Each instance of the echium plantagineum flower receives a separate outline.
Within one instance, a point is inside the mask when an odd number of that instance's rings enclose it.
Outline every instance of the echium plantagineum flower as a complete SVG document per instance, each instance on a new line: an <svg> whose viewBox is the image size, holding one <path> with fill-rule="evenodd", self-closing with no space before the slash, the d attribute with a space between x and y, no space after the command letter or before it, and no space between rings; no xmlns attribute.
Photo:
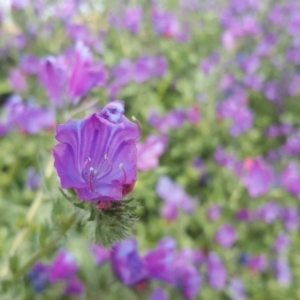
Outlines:
<svg viewBox="0 0 300 300"><path fill-rule="evenodd" d="M101 111L93 114L81 120L69 120L67 123L58 125L57 130L56 138L60 143L53 148L53 153L55 160L54 164L60 178L62 188L72 188L76 190L80 199L91 201L109 201L120 200L133 189L137 178L136 163L136 142L140 135L140 127L127 119L124 115L124 104L120 101L113 101L105 106Z"/></svg>

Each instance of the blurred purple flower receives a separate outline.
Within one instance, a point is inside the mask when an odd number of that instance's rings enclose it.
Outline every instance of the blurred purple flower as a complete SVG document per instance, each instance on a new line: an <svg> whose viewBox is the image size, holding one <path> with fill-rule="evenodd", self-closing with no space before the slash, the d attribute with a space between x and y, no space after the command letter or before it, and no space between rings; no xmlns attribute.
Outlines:
<svg viewBox="0 0 300 300"><path fill-rule="evenodd" d="M242 279L238 277L235 277L231 279L229 283L229 290L231 297L232 300L244 300L247 298L245 288L244 283Z"/></svg>
<svg viewBox="0 0 300 300"><path fill-rule="evenodd" d="M150 297L149 300L168 300L169 298L169 296L167 292L160 287L157 287L153 292Z"/></svg>
<svg viewBox="0 0 300 300"><path fill-rule="evenodd" d="M282 173L281 177L281 181L284 188L288 191L294 194L299 198L300 198L300 168L299 164L294 161L290 161L285 168Z"/></svg>
<svg viewBox="0 0 300 300"><path fill-rule="evenodd" d="M283 146L285 153L290 154L300 155L300 130L295 131L293 134L288 137Z"/></svg>
<svg viewBox="0 0 300 300"><path fill-rule="evenodd" d="M280 206L274 201L269 201L265 203L257 209L257 216L262 219L267 223L273 223L279 218L280 214Z"/></svg>
<svg viewBox="0 0 300 300"><path fill-rule="evenodd" d="M96 263L98 266L101 265L108 260L109 260L110 256L110 250L101 245L95 244L90 246L93 254L95 258Z"/></svg>
<svg viewBox="0 0 300 300"><path fill-rule="evenodd" d="M133 69L134 67L132 63L129 59L125 58L123 58L119 63L119 64L114 67L112 71L113 73L115 83L116 81L120 86L125 85L129 83L133 78Z"/></svg>
<svg viewBox="0 0 300 300"><path fill-rule="evenodd" d="M20 63L20 67L23 72L29 75L34 75L38 73L40 64L40 59L36 56L33 54L23 54L21 57Z"/></svg>
<svg viewBox="0 0 300 300"><path fill-rule="evenodd" d="M224 247L229 248L231 248L236 241L238 237L236 230L233 225L229 224L224 224L217 230L216 237L216 241Z"/></svg>
<svg viewBox="0 0 300 300"><path fill-rule="evenodd" d="M176 283L177 285L180 289L185 299L189 300L192 299L198 294L202 284L202 278L199 272L194 265L187 265L185 261L180 262L176 261L178 262L175 262L175 268L174 272L176 273Z"/></svg>
<svg viewBox="0 0 300 300"><path fill-rule="evenodd" d="M72 59L73 59L73 64L70 70L71 72L68 87L68 93L72 100L74 104L77 104L80 99L93 88L97 86L102 86L106 83L107 79L107 72L105 67L103 63L99 61L94 61L91 53L87 47L82 43L78 42L75 47Z"/></svg>
<svg viewBox="0 0 300 300"><path fill-rule="evenodd" d="M26 185L32 189L33 190L37 190L39 187L41 183L41 175L38 173L36 171L33 167L29 167L26 172Z"/></svg>
<svg viewBox="0 0 300 300"><path fill-rule="evenodd" d="M164 133L166 133L171 129L175 129L180 128L186 119L186 112L181 109L176 109L178 110L173 110L169 111L166 115L162 116L159 116L156 112L152 110L150 113L149 119L149 123L160 131Z"/></svg>
<svg viewBox="0 0 300 300"><path fill-rule="evenodd" d="M281 215L286 228L289 231L294 231L298 229L299 223L299 215L298 210L296 206L291 206L287 207L283 207L281 211Z"/></svg>
<svg viewBox="0 0 300 300"><path fill-rule="evenodd" d="M263 195L267 193L270 189L273 183L274 179L274 172L272 167L266 164L264 160L260 157L253 158L247 157L244 162L244 173L242 179L244 184L247 189L250 196L255 198Z"/></svg>
<svg viewBox="0 0 300 300"><path fill-rule="evenodd" d="M283 257L279 257L275 260L274 267L276 274L276 276L278 281L281 286L286 286L290 284L292 280L292 274L287 258Z"/></svg>
<svg viewBox="0 0 300 300"><path fill-rule="evenodd" d="M137 33L139 32L141 28L141 24L143 16L143 12L141 7L137 6L128 6L125 12L124 19L124 25L131 31L136 34Z"/></svg>
<svg viewBox="0 0 300 300"><path fill-rule="evenodd" d="M152 76L155 64L154 58L150 56L141 56L136 60L134 68L134 78L136 82L141 83L146 81L150 79Z"/></svg>
<svg viewBox="0 0 300 300"><path fill-rule="evenodd" d="M242 208L236 213L236 217L241 220L248 221L252 221L254 217L253 214L253 212L249 209L245 207L246 208Z"/></svg>
<svg viewBox="0 0 300 300"><path fill-rule="evenodd" d="M29 6L29 0L11 0L11 5L13 9L20 9L18 10L24 9L28 4Z"/></svg>
<svg viewBox="0 0 300 300"><path fill-rule="evenodd" d="M42 84L45 88L50 99L50 101L58 107L62 107L63 101L64 86L66 83L66 75L65 71L61 66L59 59L52 57L48 57L41 61L39 69L39 79Z"/></svg>
<svg viewBox="0 0 300 300"><path fill-rule="evenodd" d="M65 249L61 249L52 263L49 270L49 278L51 282L55 282L62 279L68 279L75 276L78 271L79 267L72 253L68 252Z"/></svg>
<svg viewBox="0 0 300 300"><path fill-rule="evenodd" d="M215 151L214 153L214 157L217 163L218 163L234 172L237 175L235 176L240 176L242 172L243 166L241 161L237 158L235 154L231 153L227 153L225 149L221 146L218 146Z"/></svg>
<svg viewBox="0 0 300 300"><path fill-rule="evenodd" d="M143 143L138 143L137 146L137 168L140 170L146 171L155 168L159 166L159 157L164 153L168 143L168 136L164 135L159 136L157 135L149 135Z"/></svg>
<svg viewBox="0 0 300 300"><path fill-rule="evenodd" d="M16 92L23 92L27 90L27 84L26 79L24 75L20 69L16 69L16 68L11 70L9 76L9 80L13 90Z"/></svg>
<svg viewBox="0 0 300 300"><path fill-rule="evenodd" d="M123 283L127 285L134 285L147 278L148 276L144 261L143 261L138 252L137 245L137 241L135 238L131 238L115 243L111 250L111 261L113 270Z"/></svg>
<svg viewBox="0 0 300 300"><path fill-rule="evenodd" d="M281 231L281 232L278 233L276 240L274 244L274 249L278 254L282 254L282 253L286 252L286 251L290 244L290 238L286 233Z"/></svg>
<svg viewBox="0 0 300 300"><path fill-rule="evenodd" d="M222 212L222 207L218 204L214 204L210 206L209 207L206 213L206 214L209 220L214 221L218 219L219 219L220 216Z"/></svg>
<svg viewBox="0 0 300 300"><path fill-rule="evenodd" d="M258 254L260 255L255 255L250 257L248 262L249 268L253 271L262 271L266 270L266 269L268 265L267 257L263 254Z"/></svg>
<svg viewBox="0 0 300 300"><path fill-rule="evenodd" d="M158 196L162 198L165 202L161 212L163 216L168 219L173 220L177 218L179 209L183 209L187 213L191 213L194 211L195 203L197 199L190 196L183 190L183 188L170 179L172 178L166 176L161 176L158 181L156 189Z"/></svg>
<svg viewBox="0 0 300 300"><path fill-rule="evenodd" d="M226 283L227 277L227 271L221 259L218 255L218 254L214 252L210 252L208 256L207 263L207 273L209 284L214 288L218 290L220 290L224 288Z"/></svg>
<svg viewBox="0 0 300 300"><path fill-rule="evenodd" d="M152 278L164 281L170 284L174 284L175 276L173 266L177 255L175 251L176 251L176 240L170 237L164 237L159 243L156 249L148 251L144 258L145 266L150 278Z"/></svg>
<svg viewBox="0 0 300 300"><path fill-rule="evenodd" d="M54 164L60 178L62 188L75 188L80 199L92 201L107 200L121 200L123 196L132 191L137 177L136 164L136 142L140 134L139 126L131 122L123 115L124 111L124 104L120 101L114 101L105 106L101 111L90 116L82 120L69 120L67 123L58 125L57 130L56 138L60 143L53 148L53 153L55 160Z"/></svg>
<svg viewBox="0 0 300 300"><path fill-rule="evenodd" d="M26 277L30 279L31 283L33 286L36 293L42 293L46 287L50 284L49 279L48 273L49 269L49 265L46 264L38 260L26 275Z"/></svg>

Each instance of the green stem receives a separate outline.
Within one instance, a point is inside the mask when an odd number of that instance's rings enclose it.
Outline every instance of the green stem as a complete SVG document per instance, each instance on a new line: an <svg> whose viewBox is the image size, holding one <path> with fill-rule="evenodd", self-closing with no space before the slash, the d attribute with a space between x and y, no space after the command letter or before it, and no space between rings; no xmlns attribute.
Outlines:
<svg viewBox="0 0 300 300"><path fill-rule="evenodd" d="M31 258L29 260L25 265L18 270L14 276L16 278L23 276L34 264L37 260L41 259L43 256L52 251L57 247L57 243L58 239L57 238L52 240L48 243L37 253ZM64 236L66 233L72 226L75 222L77 218L75 213L74 213L63 226L61 232L61 236Z"/></svg>

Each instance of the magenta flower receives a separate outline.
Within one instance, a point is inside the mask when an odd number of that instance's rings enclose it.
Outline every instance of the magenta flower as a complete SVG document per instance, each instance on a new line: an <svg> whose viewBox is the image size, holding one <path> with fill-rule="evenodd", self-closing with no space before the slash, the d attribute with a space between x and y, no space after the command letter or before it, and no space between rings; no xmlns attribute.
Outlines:
<svg viewBox="0 0 300 300"><path fill-rule="evenodd" d="M15 92L23 92L27 90L27 84L26 79L24 75L20 69L15 69L17 68L10 70L9 79L10 83L12 87Z"/></svg>
<svg viewBox="0 0 300 300"><path fill-rule="evenodd" d="M91 246L91 248L92 252L95 258L96 263L98 266L102 264L108 260L109 260L110 256L110 250L101 245L95 244Z"/></svg>
<svg viewBox="0 0 300 300"><path fill-rule="evenodd" d="M296 231L299 225L299 215L297 207L293 206L288 206L290 207L286 207L282 208L281 215L286 228L289 231Z"/></svg>
<svg viewBox="0 0 300 300"><path fill-rule="evenodd" d="M209 220L214 221L218 219L219 219L220 216L222 212L222 208L221 206L217 204L212 204L214 205L211 205L208 209L206 214Z"/></svg>
<svg viewBox="0 0 300 300"><path fill-rule="evenodd" d="M247 299L244 283L242 279L238 277L235 277L231 279L229 285L229 289L231 297L232 300L243 300Z"/></svg>
<svg viewBox="0 0 300 300"><path fill-rule="evenodd" d="M105 106L101 111L90 116L82 120L69 120L67 123L58 125L57 130L56 138L60 143L53 148L53 153L55 160L54 164L60 178L62 188L74 188L78 193L79 198L83 200L95 201L106 200L121 200L123 196L131 192L137 179L136 162L136 143L140 133L139 127L134 123L130 122L124 115L124 104L120 101L114 101Z"/></svg>
<svg viewBox="0 0 300 300"><path fill-rule="evenodd" d="M254 271L262 271L266 270L266 269L268 265L267 257L263 254L258 254L260 255L257 255L250 257L248 264L249 264L249 268Z"/></svg>
<svg viewBox="0 0 300 300"><path fill-rule="evenodd" d="M265 194L269 191L273 183L274 177L274 173L273 168L265 163L261 157L254 158L247 158L244 163L244 168L245 172L243 178L243 182L248 191L249 195L255 198Z"/></svg>
<svg viewBox="0 0 300 300"><path fill-rule="evenodd" d="M101 86L105 84L107 79L107 72L102 62L98 61L94 61L91 53L87 47L82 43L78 42L75 47L72 59L73 59L73 63L70 70L71 72L68 88L68 93L75 105L80 99L80 98L90 91L93 88L97 86Z"/></svg>
<svg viewBox="0 0 300 300"><path fill-rule="evenodd" d="M208 254L207 268L207 272L209 284L214 288L218 290L223 289L225 286L226 281L227 277L227 271L221 259L216 252L212 252Z"/></svg>
<svg viewBox="0 0 300 300"><path fill-rule="evenodd" d="M223 224L218 230L216 234L216 241L224 247L229 248L234 244L237 239L237 233L235 228L230 224Z"/></svg>
<svg viewBox="0 0 300 300"><path fill-rule="evenodd" d="M277 236L276 240L274 244L274 250L278 253L280 254L286 252L286 251L289 246L291 241L290 242L290 237L284 232L279 232Z"/></svg>
<svg viewBox="0 0 300 300"><path fill-rule="evenodd" d="M116 243L111 250L111 259L112 267L114 271L121 280L123 282L127 285L134 285L147 278L148 274L143 261L138 252L137 245L137 241L135 238L131 238Z"/></svg>
<svg viewBox="0 0 300 300"><path fill-rule="evenodd" d="M176 219L178 215L178 210L183 209L187 213L192 213L194 210L195 203L197 199L190 196L186 193L182 187L174 182L167 176L161 176L157 184L156 190L158 195L163 199L165 203L162 209L162 215L166 218L172 220Z"/></svg>
<svg viewBox="0 0 300 300"><path fill-rule="evenodd" d="M124 17L124 25L131 31L136 34L137 33L140 31L143 14L142 8L138 6L131 6L127 8Z"/></svg>
<svg viewBox="0 0 300 300"><path fill-rule="evenodd" d="M149 300L168 300L169 298L169 296L167 292L160 287L157 287L153 292L150 297Z"/></svg>
<svg viewBox="0 0 300 300"><path fill-rule="evenodd" d="M144 258L145 265L149 275L149 277L160 280L164 281L170 284L174 283L175 277L173 266L177 255L175 251L176 251L176 240L170 237L166 237L160 241L157 248L152 250L148 251Z"/></svg>
<svg viewBox="0 0 300 300"><path fill-rule="evenodd" d="M281 176L282 185L286 188L286 190L294 194L299 198L300 198L300 168L299 164L293 161L290 161L284 170Z"/></svg>
<svg viewBox="0 0 300 300"><path fill-rule="evenodd" d="M273 223L277 220L280 215L280 206L274 201L269 201L265 203L257 209L257 216L262 219L267 223Z"/></svg>
<svg viewBox="0 0 300 300"><path fill-rule="evenodd" d="M290 284L292 280L292 274L288 261L285 257L278 257L275 262L274 264L274 268L276 273L276 276L278 281L281 286L286 286Z"/></svg>
<svg viewBox="0 0 300 300"><path fill-rule="evenodd" d="M137 146L137 166L139 170L143 170L144 171L152 169L158 167L159 163L159 158L164 152L166 148L168 141L168 137L165 135L160 136L156 135L149 135L146 139L144 143L138 143Z"/></svg>

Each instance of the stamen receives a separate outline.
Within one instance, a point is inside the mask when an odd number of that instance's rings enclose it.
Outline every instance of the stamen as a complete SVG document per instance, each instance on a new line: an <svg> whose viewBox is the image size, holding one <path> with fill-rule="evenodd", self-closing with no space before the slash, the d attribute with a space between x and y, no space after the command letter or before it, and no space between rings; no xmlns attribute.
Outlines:
<svg viewBox="0 0 300 300"><path fill-rule="evenodd" d="M137 117L132 116L132 119L137 125L140 133L142 133L142 126L140 122L135 118Z"/></svg>
<svg viewBox="0 0 300 300"><path fill-rule="evenodd" d="M93 192L94 190L93 185L94 173L94 169L92 166L89 170L89 186L90 192Z"/></svg>
<svg viewBox="0 0 300 300"><path fill-rule="evenodd" d="M127 175L125 170L123 166L123 163L120 163L119 168L120 169L122 169L124 177L122 185L124 185L127 180Z"/></svg>
<svg viewBox="0 0 300 300"><path fill-rule="evenodd" d="M109 157L108 158L108 154L105 154L104 156L104 160L108 160L107 161L109 165L109 167L108 171L101 175L103 176L100 177L96 179L99 180L103 178L112 171L113 167L112 163Z"/></svg>

